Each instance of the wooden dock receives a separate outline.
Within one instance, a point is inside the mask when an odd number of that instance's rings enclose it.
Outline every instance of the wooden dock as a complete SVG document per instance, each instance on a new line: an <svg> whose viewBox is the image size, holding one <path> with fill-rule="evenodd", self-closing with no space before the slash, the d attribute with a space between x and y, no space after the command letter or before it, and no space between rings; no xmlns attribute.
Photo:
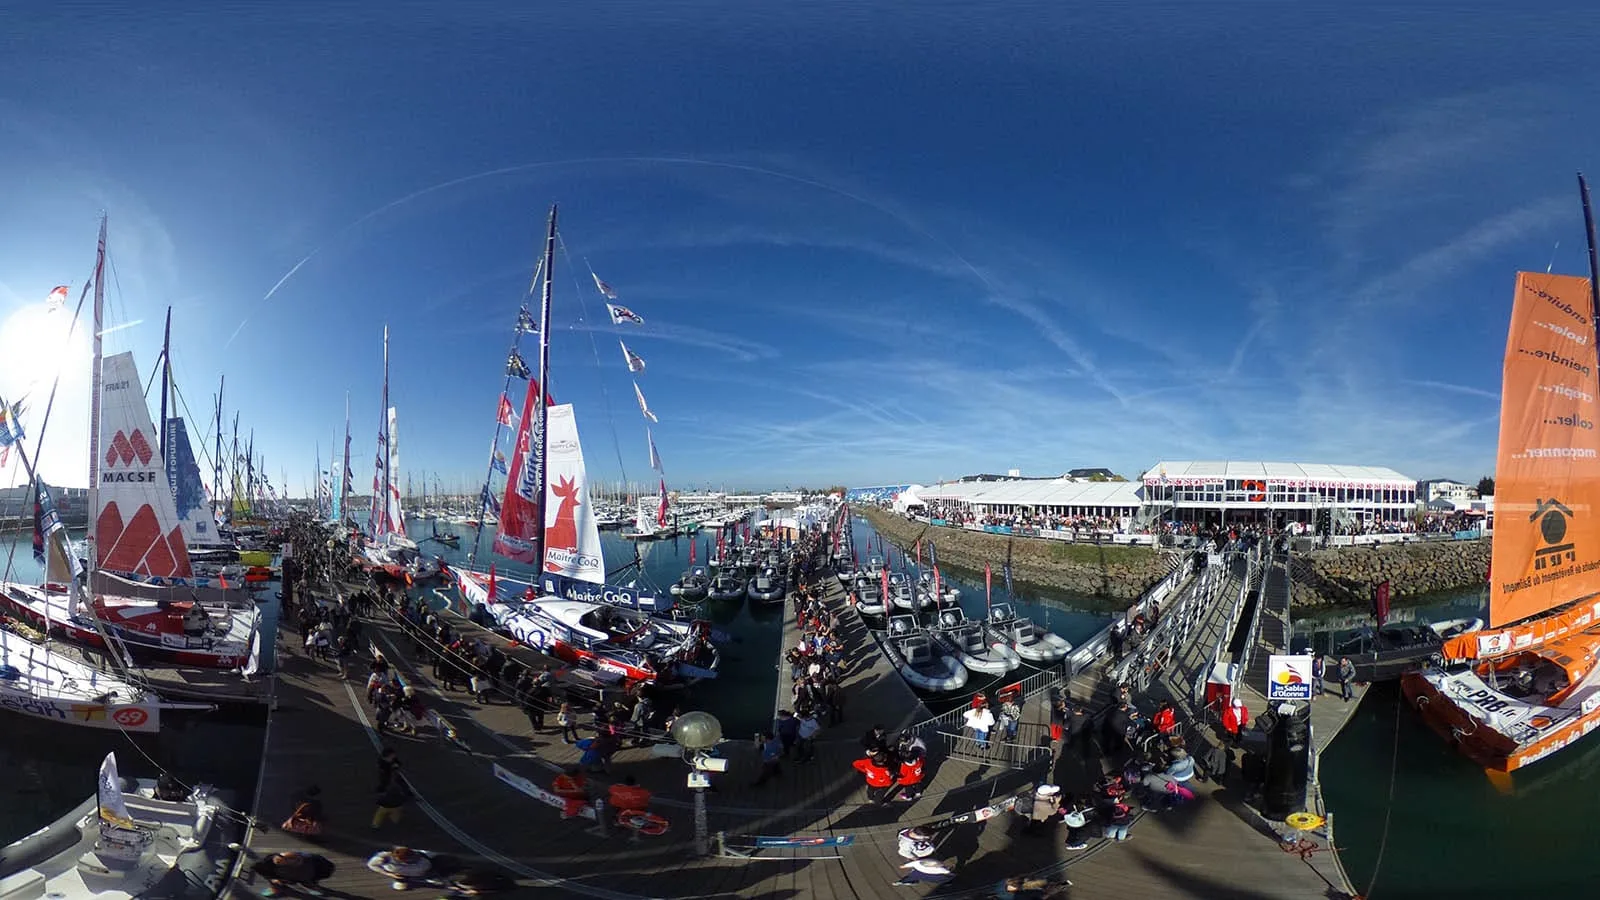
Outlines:
<svg viewBox="0 0 1600 900"><path fill-rule="evenodd" d="M861 735L875 722L895 730L925 715L915 696L886 662L865 630L846 616L845 722L820 734L813 763L785 763L780 778L753 787L759 760L753 743L734 736L720 750L731 764L707 797L707 829L734 847L753 847L755 837L851 838L850 846L761 849L751 858L694 854L693 805L682 760L630 745L617 753L607 773L589 777L594 788L630 775L656 794L651 809L671 821L666 835L633 839L626 830L572 818L518 790L518 783L548 787L554 774L580 755L550 727L536 732L520 708L501 697L483 705L464 691L441 692L399 622L380 613L364 623L365 633L456 732L455 743L424 727L418 736L376 735L364 694L365 669L342 682L334 664L308 659L292 638L280 653L276 709L271 714L257 814L268 827L249 838L253 854L303 848L332 858L338 870L324 885L334 897L385 897L389 881L365 870L366 857L395 843L453 855L469 865L500 870L522 885L504 897L751 898L965 896L991 893L996 881L1012 874L1045 873L1074 880L1074 896L1325 898L1340 893L1297 856L1283 852L1242 815L1232 788L1205 785L1200 803L1140 819L1126 845L1094 840L1085 852L1064 851L1060 829L1051 836L1020 833L1021 821L1010 815L949 827L940 855L956 860L957 879L942 888L893 886L900 873L895 834L909 825L942 822L1032 787L1033 772L953 758L930 759L926 791L915 804L868 805L861 777L849 764L859 755ZM400 823L372 829L379 745L394 746L417 796ZM329 821L314 845L277 829L301 789L319 784ZM1051 779L1070 786L1090 777L1099 765L1069 753L1053 763ZM1024 720L1046 729L1047 715L1036 698ZM1073 693L1104 696L1108 687L1074 682ZM246 874L236 896L258 889ZM793 646L790 621L782 647Z"/></svg>

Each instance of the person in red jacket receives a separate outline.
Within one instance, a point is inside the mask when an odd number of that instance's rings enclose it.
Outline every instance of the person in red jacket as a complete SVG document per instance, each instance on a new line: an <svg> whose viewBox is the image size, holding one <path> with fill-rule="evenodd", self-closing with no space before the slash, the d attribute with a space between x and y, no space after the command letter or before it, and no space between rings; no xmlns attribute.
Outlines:
<svg viewBox="0 0 1600 900"><path fill-rule="evenodd" d="M1169 736L1176 733L1178 726L1175 709L1170 701L1163 701L1152 719L1152 723L1157 731L1164 736Z"/></svg>
<svg viewBox="0 0 1600 900"><path fill-rule="evenodd" d="M921 785L923 778L923 759L921 753L914 753L907 756L902 757L899 764L896 786L899 789L896 798L900 800L913 801L921 795Z"/></svg>
<svg viewBox="0 0 1600 900"><path fill-rule="evenodd" d="M1222 716L1222 724L1230 742L1235 748L1241 745L1243 732L1249 722L1249 712L1241 700L1235 697Z"/></svg>
<svg viewBox="0 0 1600 900"><path fill-rule="evenodd" d="M895 778L887 766L887 756L882 753L873 753L869 757L855 760L852 766L865 775L868 799L874 803L881 804L886 802L889 793L895 782Z"/></svg>

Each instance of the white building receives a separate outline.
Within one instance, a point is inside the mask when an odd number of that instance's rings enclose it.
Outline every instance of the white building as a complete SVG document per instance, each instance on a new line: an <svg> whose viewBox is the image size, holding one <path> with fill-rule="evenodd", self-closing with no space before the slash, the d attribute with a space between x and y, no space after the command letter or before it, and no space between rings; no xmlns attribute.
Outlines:
<svg viewBox="0 0 1600 900"><path fill-rule="evenodd" d="M1336 524L1404 521L1415 514L1418 482L1386 467L1268 462L1210 461L1163 461L1142 475L1143 497L1146 510L1161 519L1216 524L1262 521L1275 525L1315 521L1319 511L1325 510Z"/></svg>
<svg viewBox="0 0 1600 900"><path fill-rule="evenodd" d="M1425 503L1437 500L1446 500L1460 505L1479 498L1479 494L1475 486L1446 479L1436 479L1418 482L1418 493Z"/></svg>
<svg viewBox="0 0 1600 900"><path fill-rule="evenodd" d="M1131 521L1138 513L1142 504L1139 484L1132 482L1094 482L1065 479L1038 480L987 482L957 482L917 489L920 499L929 504L941 503L979 515L1007 516L1018 515L1045 515L1059 517L1089 517Z"/></svg>

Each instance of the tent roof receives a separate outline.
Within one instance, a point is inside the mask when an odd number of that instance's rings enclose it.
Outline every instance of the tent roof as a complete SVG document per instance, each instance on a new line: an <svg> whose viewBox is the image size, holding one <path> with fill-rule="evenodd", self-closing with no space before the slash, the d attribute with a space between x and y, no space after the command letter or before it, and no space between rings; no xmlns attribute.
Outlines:
<svg viewBox="0 0 1600 900"><path fill-rule="evenodd" d="M1143 474L1143 480L1157 480L1163 477L1174 479L1245 479L1345 481L1355 483L1383 482L1415 487L1416 481L1388 467L1303 463L1237 461L1162 461Z"/></svg>

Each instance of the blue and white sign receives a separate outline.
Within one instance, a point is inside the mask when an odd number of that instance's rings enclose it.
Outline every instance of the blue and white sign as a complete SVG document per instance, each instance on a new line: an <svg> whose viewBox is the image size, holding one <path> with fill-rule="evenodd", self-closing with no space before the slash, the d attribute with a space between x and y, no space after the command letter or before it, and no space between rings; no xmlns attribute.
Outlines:
<svg viewBox="0 0 1600 900"><path fill-rule="evenodd" d="M1309 700L1312 695L1314 682L1312 656L1270 655L1268 677L1268 701L1291 700Z"/></svg>

